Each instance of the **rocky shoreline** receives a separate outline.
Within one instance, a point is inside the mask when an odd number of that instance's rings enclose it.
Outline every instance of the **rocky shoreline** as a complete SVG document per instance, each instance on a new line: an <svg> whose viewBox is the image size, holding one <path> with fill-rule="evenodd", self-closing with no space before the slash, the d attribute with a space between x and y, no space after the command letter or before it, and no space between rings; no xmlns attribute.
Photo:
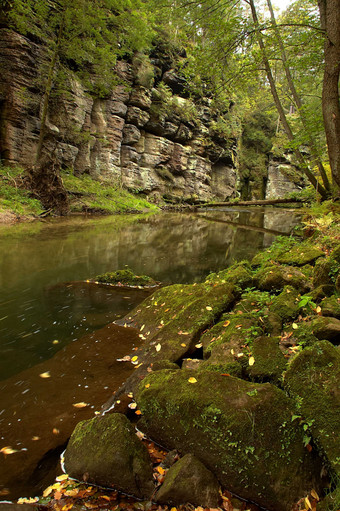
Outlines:
<svg viewBox="0 0 340 511"><path fill-rule="evenodd" d="M340 251L339 236L317 235L309 239L279 238L271 248L255 256L251 262L241 262L216 274L211 274L201 284L183 285L178 284L158 289L118 324L138 329L142 345L123 359L134 368L133 373L94 419L80 422L74 430L65 453L64 468L68 475L45 491L37 503L58 511L76 506L116 509L183 509L203 508L231 510L242 509L242 501L232 504L232 494L259 507L274 511L312 509L337 511L339 502L340 447L339 443L340 379L340 298ZM120 504L110 496L101 505L92 492L93 485L113 489L141 500ZM152 455L145 445L147 438L169 451L165 461Z"/></svg>
<svg viewBox="0 0 340 511"><path fill-rule="evenodd" d="M335 488L340 469L339 421L340 331L339 274L340 246L326 247L321 241L299 241L291 239L277 242L267 251L257 255L250 264L243 262L216 274L212 274L201 284L169 286L158 290L119 324L137 328L144 343L127 362L135 365L135 370L98 417L78 424L71 438L65 454L65 470L73 478L106 487L111 487L145 500L176 507L189 502L194 506L215 508L222 504L219 486L266 509L287 511L302 498L312 500ZM158 489L154 483L151 461L147 451L135 434L134 425L146 436L171 451L175 449L181 458L166 472L163 484Z"/></svg>

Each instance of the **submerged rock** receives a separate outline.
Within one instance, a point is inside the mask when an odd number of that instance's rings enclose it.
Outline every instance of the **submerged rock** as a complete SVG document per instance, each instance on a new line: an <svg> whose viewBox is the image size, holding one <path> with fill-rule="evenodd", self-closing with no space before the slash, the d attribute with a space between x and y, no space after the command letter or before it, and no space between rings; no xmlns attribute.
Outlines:
<svg viewBox="0 0 340 511"><path fill-rule="evenodd" d="M189 503L195 506L202 506L206 508L217 508L219 501L219 484L215 476L193 455L187 454L173 465L166 474L163 484L155 495L155 502L163 504L179 505Z"/></svg>
<svg viewBox="0 0 340 511"><path fill-rule="evenodd" d="M315 442L322 453L324 453L333 470L340 476L340 418L340 351L327 341L316 342L312 347L305 349L294 358L284 378L285 387L292 397L299 402L301 414Z"/></svg>
<svg viewBox="0 0 340 511"><path fill-rule="evenodd" d="M149 498L154 490L152 466L147 449L135 434L135 429L124 415L116 413L99 417L78 423L70 439L65 454L65 467L68 474L78 480L86 479L88 483L116 489L139 498Z"/></svg>
<svg viewBox="0 0 340 511"><path fill-rule="evenodd" d="M295 404L280 390L271 384L254 384L229 376L208 372L182 371L160 371L149 375L139 386L136 397L139 407L144 415L139 427L157 442L170 448L176 447L183 453L192 453L218 478L220 483L243 498L252 500L269 510L278 511L287 511L294 502L312 488L319 489L321 463L315 453L309 453L303 444L303 432L299 425L291 420Z"/></svg>

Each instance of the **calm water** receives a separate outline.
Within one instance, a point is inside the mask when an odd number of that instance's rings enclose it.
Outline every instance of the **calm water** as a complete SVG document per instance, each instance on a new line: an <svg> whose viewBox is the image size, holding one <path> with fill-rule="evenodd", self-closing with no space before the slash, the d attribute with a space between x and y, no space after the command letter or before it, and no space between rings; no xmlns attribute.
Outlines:
<svg viewBox="0 0 340 511"><path fill-rule="evenodd" d="M239 260L252 258L258 250L271 244L277 233L289 233L299 220L299 215L290 210L256 209L231 209L223 211L203 211L198 214L162 213L150 216L124 216L93 218L76 217L16 226L0 226L0 380L0 448L9 445L20 450L20 455L7 456L2 476L0 471L0 494L12 498L23 491L30 493L27 477L31 466L39 467L47 452L63 444L73 423L92 415L97 401L101 403L112 394L113 388L125 376L116 374L119 368L114 359L132 351L137 341L132 332L128 340L118 329L108 331L105 325L124 315L146 297L144 292L90 285L84 281L100 273L120 269L127 265L137 273L143 273L165 283L201 281L210 271L217 271ZM72 409L65 411L72 400L91 402L92 411L80 412ZM90 363L100 353L92 348L100 342L104 353L112 353L112 361L97 359L97 370ZM57 379L43 380L38 375L48 370ZM27 471L18 477L16 461L21 457L20 464ZM38 442L28 443L35 437L45 438L38 451ZM34 476L31 493L36 490L38 476ZM43 428L41 418L41 404L46 419ZM98 394L97 378L105 392ZM60 437L56 439L55 430L60 431ZM83 349L84 357L76 356ZM77 395L71 390L79 387ZM61 428L67 422L68 428ZM52 409L46 412L51 403Z"/></svg>

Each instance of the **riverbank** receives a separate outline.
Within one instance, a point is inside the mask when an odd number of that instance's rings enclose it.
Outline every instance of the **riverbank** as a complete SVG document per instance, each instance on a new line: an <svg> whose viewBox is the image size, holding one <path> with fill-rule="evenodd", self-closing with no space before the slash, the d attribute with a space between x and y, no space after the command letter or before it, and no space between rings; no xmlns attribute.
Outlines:
<svg viewBox="0 0 340 511"><path fill-rule="evenodd" d="M281 238L268 250L256 256L250 264L242 263L210 276L200 284L169 286L158 291L120 322L137 328L144 344L125 359L134 372L105 407L118 413L100 414L96 420L83 423L81 437L76 429L66 461L66 469L71 476L85 475L88 483L100 483L93 465L99 453L101 467L119 454L114 451L118 432L105 422L107 418L121 420L124 415L148 437L171 450L178 451L173 460L164 464L164 455L155 454L155 445L148 446L154 473L145 488L153 488L152 504L150 495L142 502L121 498L116 492L110 493L79 484L64 476L39 499L39 504L57 510L80 506L96 509L167 509L165 502L180 509L211 507L227 510L250 508L233 498L226 490L269 509L339 509L335 497L323 500L325 493L335 489L339 471L339 414L339 317L339 245L340 241L339 212L334 208L306 220L304 232L310 236L306 239ZM188 507L180 503L193 498L192 481L185 479L189 494L178 496L179 479L173 472L181 468L180 477L184 480L190 470L182 467L187 454L197 457L222 485L222 497L216 492L213 501L196 500ZM124 491L124 475L120 469L118 479L107 468L103 473L111 477L110 485ZM80 457L78 468L74 468L74 444L83 452L92 452L90 457L83 466L84 455ZM98 424L111 436L109 445L104 445L104 436L94 432ZM125 487L125 492L132 493L131 488Z"/></svg>
<svg viewBox="0 0 340 511"><path fill-rule="evenodd" d="M61 175L63 184L67 193L70 213L107 214L154 212L159 210L158 206L135 194L130 193L119 186L111 186L104 181L94 180L88 175L77 177L70 171L63 171ZM22 221L32 221L54 213L50 210L46 210L41 203L29 190L23 169L16 167L2 167L0 169L0 223L14 223Z"/></svg>

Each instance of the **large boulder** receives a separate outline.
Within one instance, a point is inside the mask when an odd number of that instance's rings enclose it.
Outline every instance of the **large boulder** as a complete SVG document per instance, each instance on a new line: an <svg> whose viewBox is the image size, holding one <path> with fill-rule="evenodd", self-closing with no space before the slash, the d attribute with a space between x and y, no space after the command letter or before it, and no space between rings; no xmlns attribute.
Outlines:
<svg viewBox="0 0 340 511"><path fill-rule="evenodd" d="M233 492L270 510L287 511L297 499L313 488L319 490L321 462L314 452L310 453L304 446L302 429L298 423L292 422L293 402L278 388L270 384L255 384L233 377L210 372L199 372L182 369L180 372L168 370L151 373L139 386L136 398L144 417L139 427L157 442L170 448L176 447L183 453L192 453L218 478L219 482Z"/></svg>
<svg viewBox="0 0 340 511"><path fill-rule="evenodd" d="M201 506L209 508L217 508L219 501L219 484L215 476L193 455L187 454L173 465L166 474L164 482L156 494L155 499L156 503L178 505L189 503L195 506Z"/></svg>
<svg viewBox="0 0 340 511"><path fill-rule="evenodd" d="M306 348L293 359L284 379L286 389L299 403L301 415L320 451L324 453L332 468L340 477L340 418L340 351L327 341L321 341L316 343L311 347Z"/></svg>
<svg viewBox="0 0 340 511"><path fill-rule="evenodd" d="M308 292L311 287L306 277L306 275L296 268L273 264L274 265L269 265L259 269L254 278L256 286L261 290L266 291L276 291L282 290L285 286L289 285L300 291L302 293Z"/></svg>
<svg viewBox="0 0 340 511"><path fill-rule="evenodd" d="M88 483L116 489L139 498L149 498L154 490L152 464L147 449L136 435L133 427L124 415L116 413L98 417L78 423L69 441L65 454L65 468L68 474L78 480L86 479Z"/></svg>

